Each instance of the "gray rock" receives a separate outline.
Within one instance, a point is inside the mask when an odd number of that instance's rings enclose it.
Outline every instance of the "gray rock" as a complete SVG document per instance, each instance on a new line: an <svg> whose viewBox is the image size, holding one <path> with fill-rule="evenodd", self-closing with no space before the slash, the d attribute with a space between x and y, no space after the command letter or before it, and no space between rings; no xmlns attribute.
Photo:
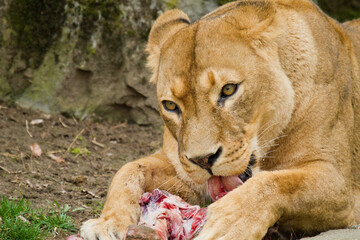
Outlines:
<svg viewBox="0 0 360 240"><path fill-rule="evenodd" d="M332 230L325 232L313 237L303 238L301 239L303 240L360 240L360 225L359 225L346 229L342 229Z"/></svg>
<svg viewBox="0 0 360 240"><path fill-rule="evenodd" d="M168 0L123 0L89 1L79 0L37 1L36 5L20 0L2 0L0 4L0 54L0 101L14 102L23 107L38 109L48 113L63 113L81 118L85 118L94 113L111 120L120 121L131 121L140 124L146 124L161 125L161 121L158 113L155 86L148 82L150 73L145 66L146 60L145 46L148 34L154 21L161 13L170 8L179 8L188 13L191 18L195 20L218 6L215 0L180 0L176 1Z"/></svg>

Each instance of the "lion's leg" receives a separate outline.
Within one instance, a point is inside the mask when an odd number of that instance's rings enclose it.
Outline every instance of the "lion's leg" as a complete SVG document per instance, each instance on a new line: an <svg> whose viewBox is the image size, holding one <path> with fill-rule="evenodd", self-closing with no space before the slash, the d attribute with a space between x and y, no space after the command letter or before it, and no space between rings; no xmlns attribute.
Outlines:
<svg viewBox="0 0 360 240"><path fill-rule="evenodd" d="M312 232L325 230L331 228L338 228L350 225L354 223L351 195L351 191L344 179L336 169L330 164L322 162L314 162L305 166L289 170L283 170L268 172L261 172L250 179L243 185L234 190L213 204L209 206L209 217L203 229L196 240L227 239L261 239L266 233L267 229L280 220L280 226L284 226L289 230L303 229Z"/></svg>
<svg viewBox="0 0 360 240"><path fill-rule="evenodd" d="M178 178L174 169L163 153L158 153L142 159L128 163L121 168L116 174L113 179L109 189L106 202L100 218L86 221L81 228L81 235L86 239L91 240L100 239L98 240L109 239L122 239L122 234L128 226L138 222L140 211L138 201L143 193L158 188L172 192L184 197L192 195L193 201L200 196L191 189Z"/></svg>

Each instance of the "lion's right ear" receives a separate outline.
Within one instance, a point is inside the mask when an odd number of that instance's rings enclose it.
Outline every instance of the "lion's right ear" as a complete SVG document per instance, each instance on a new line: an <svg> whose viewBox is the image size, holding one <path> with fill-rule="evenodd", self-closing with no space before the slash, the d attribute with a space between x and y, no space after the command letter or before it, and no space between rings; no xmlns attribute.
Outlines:
<svg viewBox="0 0 360 240"><path fill-rule="evenodd" d="M167 11L158 17L153 26L150 32L146 50L149 54L148 59L148 67L152 70L153 74L149 82L156 82L157 76L156 74L159 62L160 54L160 50L162 46L168 38L177 32L181 29L189 25L190 21L187 15L183 12L175 9L176 10L171 10Z"/></svg>

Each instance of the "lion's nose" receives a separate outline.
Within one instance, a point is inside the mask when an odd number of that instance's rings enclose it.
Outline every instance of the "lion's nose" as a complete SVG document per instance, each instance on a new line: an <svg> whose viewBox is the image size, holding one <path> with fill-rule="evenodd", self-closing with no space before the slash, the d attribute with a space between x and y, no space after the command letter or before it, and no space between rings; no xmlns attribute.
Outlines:
<svg viewBox="0 0 360 240"><path fill-rule="evenodd" d="M208 154L201 156L191 157L186 156L190 161L204 169L209 171L212 175L211 168L220 155L221 155L222 149L220 146L217 151L214 153Z"/></svg>

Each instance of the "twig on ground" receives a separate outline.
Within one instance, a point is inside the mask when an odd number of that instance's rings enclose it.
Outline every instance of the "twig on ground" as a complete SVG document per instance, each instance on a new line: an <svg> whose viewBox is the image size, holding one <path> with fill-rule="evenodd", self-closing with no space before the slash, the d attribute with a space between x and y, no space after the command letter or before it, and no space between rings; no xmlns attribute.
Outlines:
<svg viewBox="0 0 360 240"><path fill-rule="evenodd" d="M93 161L89 160L91 161L89 161L91 165L93 168L98 170L100 168L94 164Z"/></svg>
<svg viewBox="0 0 360 240"><path fill-rule="evenodd" d="M81 191L81 192L91 195L91 196L97 198L101 198L92 192L84 189L82 190Z"/></svg>
<svg viewBox="0 0 360 240"><path fill-rule="evenodd" d="M68 128L70 127L63 122L61 117L59 117L59 121L64 128Z"/></svg>
<svg viewBox="0 0 360 240"><path fill-rule="evenodd" d="M44 123L44 120L42 119L34 119L30 121L30 125L36 125Z"/></svg>
<svg viewBox="0 0 360 240"><path fill-rule="evenodd" d="M33 172L33 155L31 155L30 158L30 164L28 165L29 167L30 172Z"/></svg>
<svg viewBox="0 0 360 240"><path fill-rule="evenodd" d="M0 170L1 169L9 174L11 174L11 172L4 167L0 166Z"/></svg>
<svg viewBox="0 0 360 240"><path fill-rule="evenodd" d="M0 153L0 156L8 157L12 159L20 160L22 158L21 154L20 156L13 154L8 153L4 152L6 153Z"/></svg>
<svg viewBox="0 0 360 240"><path fill-rule="evenodd" d="M110 147L107 148L100 152L100 154L103 154L110 150Z"/></svg>
<svg viewBox="0 0 360 240"><path fill-rule="evenodd" d="M72 117L72 118L76 125L78 125L78 122L75 117Z"/></svg>
<svg viewBox="0 0 360 240"><path fill-rule="evenodd" d="M24 171L26 171L26 166L24 160L24 155L21 151L20 157L23 165Z"/></svg>
<svg viewBox="0 0 360 240"><path fill-rule="evenodd" d="M20 171L14 172L10 171L4 167L2 166L0 166L0 169L8 173L9 174L15 174L22 173L22 171Z"/></svg>
<svg viewBox="0 0 360 240"><path fill-rule="evenodd" d="M25 120L26 128L26 130L28 134L31 138L33 137L29 130L29 126L27 125L29 125L27 120Z"/></svg>
<svg viewBox="0 0 360 240"><path fill-rule="evenodd" d="M127 124L127 122L123 122L123 123L118 124L110 128L110 130L112 130L116 129L120 127L125 127Z"/></svg>
<svg viewBox="0 0 360 240"><path fill-rule="evenodd" d="M91 207L84 205L86 204L82 204L80 205L86 209L89 209Z"/></svg>
<svg viewBox="0 0 360 240"><path fill-rule="evenodd" d="M61 153L64 151L62 150L55 150L53 151L48 151L47 154L52 154Z"/></svg>
<svg viewBox="0 0 360 240"><path fill-rule="evenodd" d="M29 186L30 188L34 188L34 185L28 180L26 180L26 182Z"/></svg>
<svg viewBox="0 0 360 240"><path fill-rule="evenodd" d="M92 143L102 148L106 147L103 145L105 144L102 144L96 141L96 137L94 137L92 141Z"/></svg>
<svg viewBox="0 0 360 240"><path fill-rule="evenodd" d="M77 136L76 134L76 136L73 140L72 142L67 149L66 153L68 153L69 152L76 141L84 131L86 129L82 129L79 133Z"/></svg>
<svg viewBox="0 0 360 240"><path fill-rule="evenodd" d="M52 153L48 153L47 155L53 160L55 160L57 163L62 164L66 164L66 160L65 162L64 158L56 156Z"/></svg>

